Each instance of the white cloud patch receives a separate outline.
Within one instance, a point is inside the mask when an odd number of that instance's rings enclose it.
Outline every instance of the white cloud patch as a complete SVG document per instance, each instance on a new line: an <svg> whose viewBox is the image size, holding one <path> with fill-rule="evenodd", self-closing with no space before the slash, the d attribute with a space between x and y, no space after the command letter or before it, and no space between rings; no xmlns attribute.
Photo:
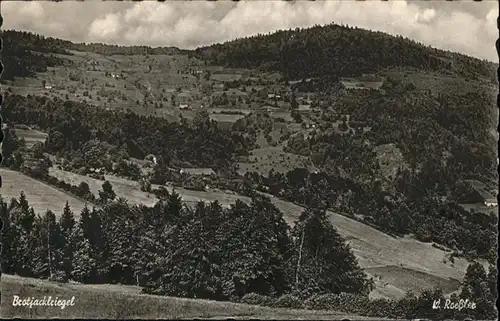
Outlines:
<svg viewBox="0 0 500 321"><path fill-rule="evenodd" d="M481 58L498 61L494 45L498 35L496 20L498 13L496 3L487 1L475 4L485 8L483 16L471 13L461 7L445 6L436 2L427 7L401 0L384 2L376 1L340 1L302 1L292 2L270 1L241 1L237 3L223 2L148 2L59 2L1 2L1 8L5 29L18 29L32 31L48 36L59 37L78 42L99 42L128 45L172 46L190 48L276 30L325 24L333 22L405 36L435 47L461 52Z"/></svg>

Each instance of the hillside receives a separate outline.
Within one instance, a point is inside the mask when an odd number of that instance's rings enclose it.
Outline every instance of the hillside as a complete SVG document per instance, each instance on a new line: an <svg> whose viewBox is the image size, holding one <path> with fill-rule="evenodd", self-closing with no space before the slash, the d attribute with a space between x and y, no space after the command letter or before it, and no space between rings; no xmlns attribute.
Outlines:
<svg viewBox="0 0 500 321"><path fill-rule="evenodd" d="M33 207L36 213L42 214L49 210L53 211L55 213L61 213L64 207L66 202L68 202L74 211L79 212L85 207L85 203L81 200L27 176L15 171L0 168L0 174L2 178L2 186L0 190L0 195L4 201L9 202L13 198L19 198L21 191L25 193L29 202Z"/></svg>
<svg viewBox="0 0 500 321"><path fill-rule="evenodd" d="M331 25L249 37L190 51L173 48L124 47L101 44L81 44L15 31L5 31L2 59L7 65L1 81L6 93L1 115L6 123L1 195L7 203L24 189L28 202L41 217L29 225L31 212L20 204L0 209L24 234L10 237L28 238L54 228L54 247L79 242L73 262L52 266L46 256L52 245L35 241L39 251L33 263L24 256L24 268L13 259L26 253L11 248L9 272L47 278L54 270L84 283L139 284L150 293L172 296L235 300L253 292L283 300L306 300L327 292L348 292L395 306L391 313L398 316L407 294L440 287L445 295L460 292L471 267L480 269L496 262L498 207L485 205L485 200L474 198L471 180L479 181L492 194L497 193L497 111L493 103L497 91L494 64L458 54L430 48L406 39L344 26ZM85 199L101 205L98 210L80 215ZM69 216L75 216L78 228L59 234ZM304 237L306 248L302 270L294 263L301 260ZM18 212L27 217L19 222L10 217ZM72 210L61 211L68 199ZM322 233L304 234L307 227ZM270 202L258 198L259 193L270 197ZM202 316L220 317L219 311Z"/></svg>
<svg viewBox="0 0 500 321"><path fill-rule="evenodd" d="M360 265L372 276L380 278L370 296L374 298L383 298L398 299L409 290L418 291L426 289L431 289L438 283L446 293L455 292L459 287L459 282L463 277L468 261L456 258L453 264L445 263L451 252L436 248L430 244L423 243L410 238L399 238L390 236L362 223L335 213L329 212L330 222L349 243L359 261ZM28 200L37 213L43 213L47 207L59 216L67 200L77 217L84 205L69 195L62 194L55 200L47 201L47 191L54 189L16 172L1 169L4 181L12 181L14 176L17 182L28 181L37 183L18 186L3 185L2 191L4 198L8 200L12 197L18 197L21 190L25 192ZM141 191L137 183L132 181L107 175L106 179L111 182L118 196L126 198L129 202L148 206L152 206L158 201L155 196ZM224 206L228 206L238 199L249 204L251 200L247 197L216 192L202 192L186 190L179 188L175 190L182 197L183 201L191 206L195 206L198 201L211 202L217 200ZM88 183L92 192L96 195L104 181L51 168L49 174L73 185L83 181ZM271 196L272 203L284 214L284 218L287 223L293 226L304 208ZM38 191L44 191L43 195L37 195Z"/></svg>
<svg viewBox="0 0 500 321"><path fill-rule="evenodd" d="M225 318L240 319L256 318L262 320L270 319L277 320L340 320L344 319L369 320L380 320L380 318L372 318L337 312L327 311L296 310L280 308L270 308L251 305L203 300L198 300L140 294L140 289L134 286L64 284L29 278L24 278L2 274L2 302L0 308L0 314L5 318L28 318L35 314L38 318L80 318L91 319L95 318L124 319L147 319L151 318L172 319L202 318L207 319L221 319ZM63 310L44 307L34 307L30 309L23 309L14 307L4 298L10 298L14 295L20 295L27 294L34 297L42 297L48 293L53 297L66 298L75 297L75 307L68 307Z"/></svg>

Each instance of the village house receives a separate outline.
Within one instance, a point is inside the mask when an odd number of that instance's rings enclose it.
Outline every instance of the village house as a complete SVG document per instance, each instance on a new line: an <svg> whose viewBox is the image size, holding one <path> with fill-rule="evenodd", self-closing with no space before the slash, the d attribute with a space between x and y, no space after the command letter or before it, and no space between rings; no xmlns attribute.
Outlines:
<svg viewBox="0 0 500 321"><path fill-rule="evenodd" d="M280 100L281 99L281 95L276 93L268 93L267 98L270 99Z"/></svg>
<svg viewBox="0 0 500 321"><path fill-rule="evenodd" d="M495 207L498 205L497 202L497 198L491 195L491 193L487 191L487 186L483 183L479 181L475 180L466 180L465 182L469 184L472 188L474 191L474 195L471 195L470 199L476 201L483 203L485 206L490 207Z"/></svg>
<svg viewBox="0 0 500 321"><path fill-rule="evenodd" d="M212 89L215 90L223 90L225 86L223 83L215 83L212 85Z"/></svg>
<svg viewBox="0 0 500 321"><path fill-rule="evenodd" d="M484 204L489 207L495 207L499 204L497 204L497 199L493 198L488 198L484 200Z"/></svg>

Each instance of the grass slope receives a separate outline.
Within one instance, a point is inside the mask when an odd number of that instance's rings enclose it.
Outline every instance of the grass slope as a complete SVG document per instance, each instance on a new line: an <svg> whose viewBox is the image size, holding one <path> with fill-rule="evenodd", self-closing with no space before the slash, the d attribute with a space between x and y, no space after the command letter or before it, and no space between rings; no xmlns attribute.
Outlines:
<svg viewBox="0 0 500 321"><path fill-rule="evenodd" d="M40 142L44 143L47 138L48 134L36 130L28 129L15 129L15 132L18 137L18 138L22 138L25 140L27 148L31 148L35 143Z"/></svg>
<svg viewBox="0 0 500 321"><path fill-rule="evenodd" d="M339 320L345 318L360 320L368 320L372 319L330 311L317 311L270 308L225 302L188 299L140 294L140 290L135 286L104 285L60 284L48 281L8 275L2 275L2 299L0 309L0 315L4 318L84 318L93 319L97 318L124 319L138 318L145 319L159 318L164 319L211 318L230 318L287 319ZM42 296L52 296L52 298L70 299L75 295L75 305L63 309L52 307L16 307L12 306L13 295L24 297L44 298Z"/></svg>
<svg viewBox="0 0 500 321"><path fill-rule="evenodd" d="M67 200L72 208L77 214L84 208L85 204L84 202L59 190L18 172L2 168L0 168L0 175L2 178L2 186L0 190L0 194L6 201L10 201L11 198L19 198L21 192L23 190L29 203L34 209L36 213L44 214L47 209L53 211L57 217L61 214Z"/></svg>

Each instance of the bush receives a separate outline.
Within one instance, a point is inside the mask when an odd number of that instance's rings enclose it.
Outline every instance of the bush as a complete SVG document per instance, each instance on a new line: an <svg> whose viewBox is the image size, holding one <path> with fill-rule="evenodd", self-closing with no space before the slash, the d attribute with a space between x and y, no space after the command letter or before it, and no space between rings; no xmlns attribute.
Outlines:
<svg viewBox="0 0 500 321"><path fill-rule="evenodd" d="M279 308L303 309L306 308L304 301L294 296L290 295L287 294L282 296L275 301L272 305L272 307Z"/></svg>
<svg viewBox="0 0 500 321"><path fill-rule="evenodd" d="M391 301L386 299L374 299L376 300L371 300L367 309L363 313L364 315L376 317L393 317L393 313L395 304L395 301Z"/></svg>
<svg viewBox="0 0 500 321"><path fill-rule="evenodd" d="M269 307L274 305L276 303L276 299L275 299L271 297L255 293L249 293L245 295L244 295L240 301L242 303L254 305L267 306Z"/></svg>
<svg viewBox="0 0 500 321"><path fill-rule="evenodd" d="M65 273L61 271L56 271L48 280L53 282L62 283L66 283L68 282L68 278L66 274L67 273Z"/></svg>
<svg viewBox="0 0 500 321"><path fill-rule="evenodd" d="M340 299L338 294L328 293L329 294L319 295L314 295L305 301L305 305L306 305L308 309L319 310L338 310Z"/></svg>

